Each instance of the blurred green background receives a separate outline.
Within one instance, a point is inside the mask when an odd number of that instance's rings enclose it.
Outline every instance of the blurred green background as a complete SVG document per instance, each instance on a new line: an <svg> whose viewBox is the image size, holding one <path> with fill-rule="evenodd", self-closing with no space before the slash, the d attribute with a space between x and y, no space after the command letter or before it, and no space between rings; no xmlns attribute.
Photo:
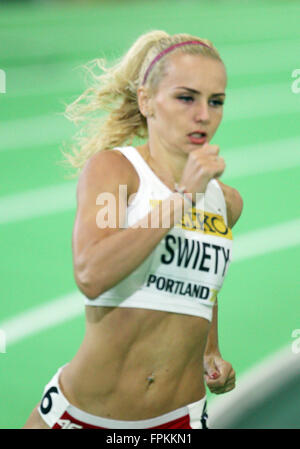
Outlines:
<svg viewBox="0 0 300 449"><path fill-rule="evenodd" d="M60 165L62 143L68 141L77 129L62 116L64 105L75 99L85 88L85 76L80 66L97 57L105 57L110 61L122 55L140 34L155 29L162 29L172 34L184 32L210 39L218 49L227 67L229 81L223 122L213 140L221 149L227 166L222 181L240 190L244 202L243 215L234 229L234 259L219 298L219 325L220 345L224 358L232 363L239 378L272 354L293 343L292 332L300 327L299 286L299 255L300 95L294 71L299 68L300 32L299 28L300 6L298 1L255 0L243 1L223 0L75 2L5 2L0 5L0 69L3 76L0 88L0 187L1 301L0 324L2 331L2 352L0 356L0 428L20 428L40 398L43 388L58 368L74 356L84 335L83 301L76 292L72 266L71 236L75 213L75 195L76 181L66 179L66 173ZM295 426L288 418L284 426ZM216 398L208 393L210 403ZM6 353L3 348L6 336Z"/></svg>

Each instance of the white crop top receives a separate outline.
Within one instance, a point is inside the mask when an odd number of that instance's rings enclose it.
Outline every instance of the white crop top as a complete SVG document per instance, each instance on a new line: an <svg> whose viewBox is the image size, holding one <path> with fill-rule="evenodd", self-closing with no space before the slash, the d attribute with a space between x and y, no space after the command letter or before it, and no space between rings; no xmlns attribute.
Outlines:
<svg viewBox="0 0 300 449"><path fill-rule="evenodd" d="M212 308L222 285L232 258L232 231L228 226L225 199L221 188L216 180L212 179L208 184L201 205L204 210L198 209L197 204L193 211L195 219L193 224L191 217L191 210L185 214L181 224L176 224L164 237L139 267L115 286L94 299L85 298L85 305L139 308L158 310L203 317L211 322L212 316ZM131 162L139 176L140 182L138 190L132 202L127 208L127 214L125 228L133 225L139 220L148 214L157 203L156 201L165 199L173 193L157 176L134 147L119 147L114 149L121 152Z"/></svg>

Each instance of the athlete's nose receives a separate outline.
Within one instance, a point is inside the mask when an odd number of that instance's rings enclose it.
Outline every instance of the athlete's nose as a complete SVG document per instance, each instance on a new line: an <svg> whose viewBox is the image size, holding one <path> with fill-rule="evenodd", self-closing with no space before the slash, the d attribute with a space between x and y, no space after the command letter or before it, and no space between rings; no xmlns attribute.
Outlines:
<svg viewBox="0 0 300 449"><path fill-rule="evenodd" d="M209 112L209 107L206 101L205 102L204 100L200 102L196 110L195 115L195 121L198 122L209 122L210 117Z"/></svg>

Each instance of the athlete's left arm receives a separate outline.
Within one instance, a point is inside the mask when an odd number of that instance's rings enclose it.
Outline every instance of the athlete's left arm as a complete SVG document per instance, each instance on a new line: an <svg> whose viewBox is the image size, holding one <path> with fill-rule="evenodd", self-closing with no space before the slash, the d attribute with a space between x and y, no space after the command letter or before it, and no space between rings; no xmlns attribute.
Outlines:
<svg viewBox="0 0 300 449"><path fill-rule="evenodd" d="M241 215L243 208L243 200L238 190L221 182L218 178L217 181L222 189L225 198L227 214L228 226L232 229L237 222Z"/></svg>
<svg viewBox="0 0 300 449"><path fill-rule="evenodd" d="M217 394L228 392L235 388L235 381L236 379L235 372L231 364L223 359L219 349L218 336L218 305L216 300L213 310L212 320L205 351L204 358L205 380L211 392ZM222 188L226 201L228 225L231 229L235 225L241 215L243 207L243 201L241 196L237 190L218 181Z"/></svg>

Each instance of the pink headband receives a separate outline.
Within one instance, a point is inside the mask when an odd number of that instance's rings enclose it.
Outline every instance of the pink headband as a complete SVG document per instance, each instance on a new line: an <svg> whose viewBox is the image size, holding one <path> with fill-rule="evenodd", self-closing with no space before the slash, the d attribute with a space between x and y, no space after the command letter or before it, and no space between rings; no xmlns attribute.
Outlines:
<svg viewBox="0 0 300 449"><path fill-rule="evenodd" d="M143 83L144 85L146 81L149 74L149 73L156 62L160 60L163 56L171 51L176 48L182 46L187 45L196 44L204 46L208 48L212 48L211 47L204 43L199 41L194 41L196 40L192 41L187 41L175 44L169 47L161 52L153 59L145 73L143 81L142 85Z"/></svg>

